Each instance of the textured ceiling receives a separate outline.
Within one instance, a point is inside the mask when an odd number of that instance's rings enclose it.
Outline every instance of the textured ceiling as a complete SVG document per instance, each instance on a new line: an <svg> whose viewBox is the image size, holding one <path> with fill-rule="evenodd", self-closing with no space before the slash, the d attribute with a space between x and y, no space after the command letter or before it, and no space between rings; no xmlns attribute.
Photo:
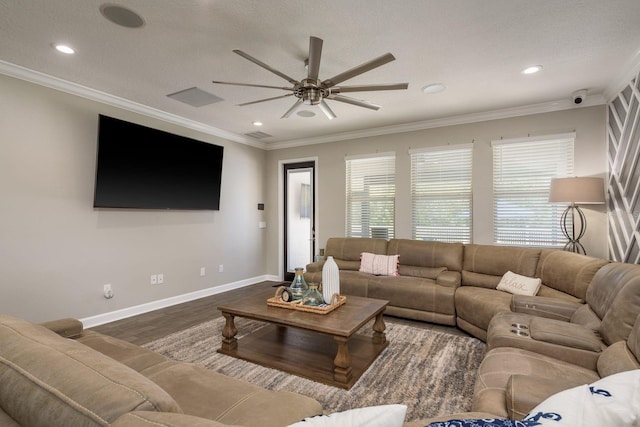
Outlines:
<svg viewBox="0 0 640 427"><path fill-rule="evenodd" d="M267 144L310 141L336 134L355 134L367 129L416 123L534 105L569 107L572 91L588 88L588 103L601 102L637 64L640 47L640 0L524 0L322 0L188 0L116 0L144 17L145 25L137 29L119 27L101 16L99 0L24 0L0 2L0 60L9 66L16 65L137 103L160 111L239 135L260 131L274 136L260 140ZM294 102L293 97L241 107L236 104L287 93L271 89L216 85L211 80L244 82L288 87L288 82L231 52L238 48L296 79L304 77L310 35L324 40L319 79L325 79L390 51L397 60L347 81L343 85L409 82L409 90L347 94L383 106L378 112L333 101L327 101L338 117L330 122L314 105L301 108L316 113L314 117L280 118ZM196 86L224 100L201 107L190 106L165 96ZM65 42L77 49L77 55L63 56L50 47L53 42ZM421 87L438 81L447 85L447 91L432 95L422 94ZM542 72L528 76L519 73L524 67L535 64L544 65ZM256 119L265 123L260 129L251 125Z"/></svg>

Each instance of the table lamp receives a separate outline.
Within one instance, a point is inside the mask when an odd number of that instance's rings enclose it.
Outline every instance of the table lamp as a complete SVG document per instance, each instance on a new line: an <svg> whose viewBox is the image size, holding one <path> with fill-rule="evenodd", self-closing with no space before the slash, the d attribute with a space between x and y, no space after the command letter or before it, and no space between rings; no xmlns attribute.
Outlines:
<svg viewBox="0 0 640 427"><path fill-rule="evenodd" d="M601 204L605 203L604 187L604 181L602 178L590 177L572 177L568 178L555 178L551 180L549 199L549 203L570 203L561 216L561 228L563 233L568 240L563 249L572 252L586 254L586 251L580 241L586 230L587 225L585 215L578 205L581 204ZM569 234L568 218L571 218L571 231ZM575 224L577 219L579 219L579 223Z"/></svg>

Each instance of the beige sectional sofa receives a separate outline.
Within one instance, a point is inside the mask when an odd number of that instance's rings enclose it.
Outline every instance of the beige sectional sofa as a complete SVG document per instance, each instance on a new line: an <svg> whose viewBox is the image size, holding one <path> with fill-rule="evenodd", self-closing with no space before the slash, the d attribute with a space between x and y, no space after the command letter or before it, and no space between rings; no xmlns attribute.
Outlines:
<svg viewBox="0 0 640 427"><path fill-rule="evenodd" d="M474 396L474 411L495 416L522 418L529 410L554 393L619 372L639 368L640 348L640 266L613 262L559 250L468 244L444 243L395 239L386 242L380 239L329 238L325 248L325 256L333 256L340 269L341 293L386 299L390 301L386 314L448 325L454 325L487 343L489 351L479 369ZM399 255L399 276L377 276L359 271L359 256L363 251L384 255ZM536 296L514 295L495 288L508 271L540 280L541 284ZM308 264L305 280L319 282L324 261Z"/></svg>
<svg viewBox="0 0 640 427"><path fill-rule="evenodd" d="M0 425L9 427L18 426L112 426L116 427L159 426L191 427L238 426L284 426L321 413L321 405L313 399L294 393L269 391L191 364L173 361L161 355L126 342L91 331L83 331L82 323L76 320L68 319L38 325L6 315L0 315ZM285 401L287 410L282 410Z"/></svg>

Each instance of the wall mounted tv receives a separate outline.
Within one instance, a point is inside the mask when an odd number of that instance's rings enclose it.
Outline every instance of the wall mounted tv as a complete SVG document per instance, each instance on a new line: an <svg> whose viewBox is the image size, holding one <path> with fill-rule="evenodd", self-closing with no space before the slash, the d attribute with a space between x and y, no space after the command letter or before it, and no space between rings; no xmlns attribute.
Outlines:
<svg viewBox="0 0 640 427"><path fill-rule="evenodd" d="M94 199L94 208L169 209L182 210L219 210L223 153L223 147L184 137L109 117L100 114L99 119L97 164Z"/></svg>

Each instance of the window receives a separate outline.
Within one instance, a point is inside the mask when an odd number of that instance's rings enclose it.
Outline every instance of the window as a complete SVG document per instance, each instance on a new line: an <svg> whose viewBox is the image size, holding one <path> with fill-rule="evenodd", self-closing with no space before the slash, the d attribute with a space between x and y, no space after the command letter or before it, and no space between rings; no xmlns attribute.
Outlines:
<svg viewBox="0 0 640 427"><path fill-rule="evenodd" d="M470 243L472 232L472 144L409 151L411 158L411 185L412 231L413 239Z"/></svg>
<svg viewBox="0 0 640 427"><path fill-rule="evenodd" d="M367 156L346 157L346 237L374 237L390 239L394 237L395 207L395 153L390 153Z"/></svg>
<svg viewBox="0 0 640 427"><path fill-rule="evenodd" d="M566 241L560 227L560 218L565 206L553 205L548 202L551 178L573 176L573 149L575 134L567 134L533 138L524 138L492 142L493 152L493 182L494 244L547 247L562 247Z"/></svg>

